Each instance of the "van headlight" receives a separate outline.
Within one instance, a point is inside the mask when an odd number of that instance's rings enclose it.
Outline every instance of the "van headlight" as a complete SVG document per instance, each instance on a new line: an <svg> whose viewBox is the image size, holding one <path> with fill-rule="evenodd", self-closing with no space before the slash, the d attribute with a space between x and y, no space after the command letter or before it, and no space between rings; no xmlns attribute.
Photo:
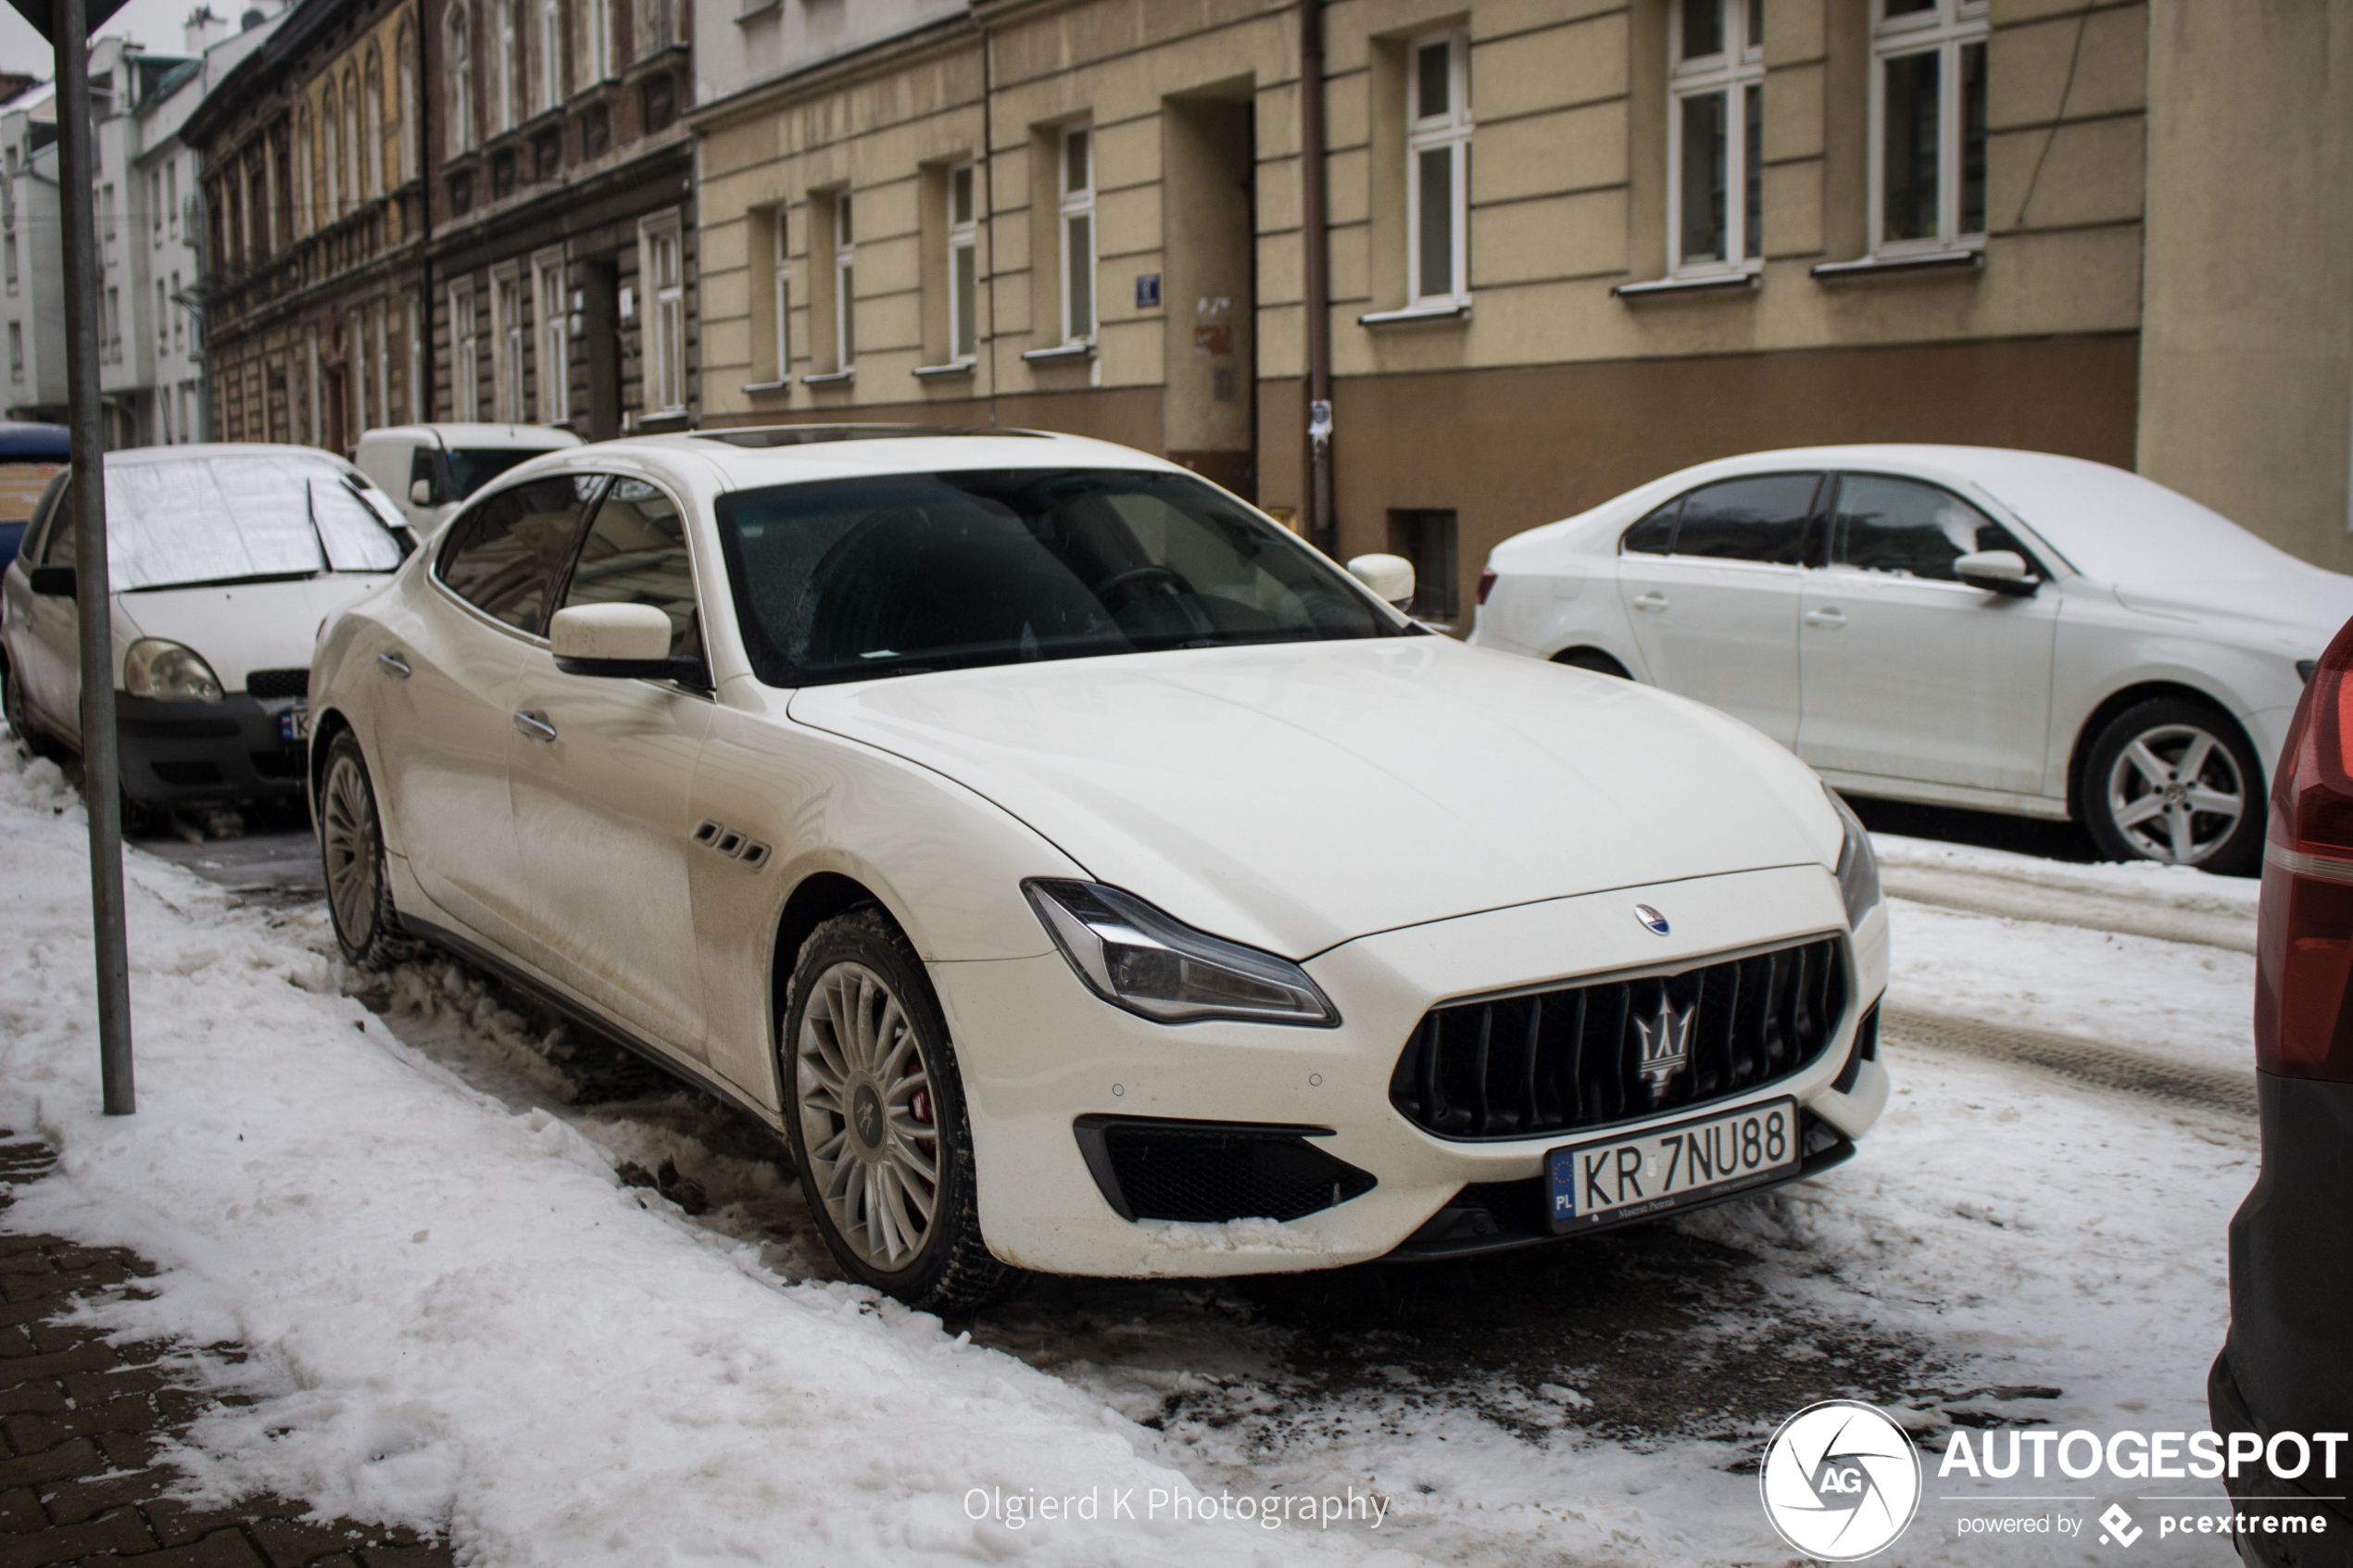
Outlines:
<svg viewBox="0 0 2353 1568"><path fill-rule="evenodd" d="M1286 959L1195 930L1130 894L1105 885L1069 880L1030 879L1022 888L1062 954L1084 984L1105 1001L1158 1022L1180 1022L1216 1019L1327 1027L1340 1023L1337 1011L1305 971Z"/></svg>
<svg viewBox="0 0 2353 1568"><path fill-rule="evenodd" d="M129 695L145 698L217 703L223 699L222 686L212 670L195 651L174 642L150 638L134 642L126 652L123 687Z"/></svg>
<svg viewBox="0 0 2353 1568"><path fill-rule="evenodd" d="M1834 871L1851 928L1858 926L1862 918L1881 900L1881 892L1875 854L1869 834L1856 815L1836 792L1825 784L1824 792L1841 822L1844 838Z"/></svg>

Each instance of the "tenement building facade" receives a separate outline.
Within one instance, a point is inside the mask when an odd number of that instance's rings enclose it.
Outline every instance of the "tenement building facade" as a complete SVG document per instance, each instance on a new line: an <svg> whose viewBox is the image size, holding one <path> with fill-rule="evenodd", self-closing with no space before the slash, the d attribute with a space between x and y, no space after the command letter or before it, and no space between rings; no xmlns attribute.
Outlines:
<svg viewBox="0 0 2353 1568"><path fill-rule="evenodd" d="M1690 462L1746 450L1831 441L1942 441L2037 447L2144 469L2310 558L2347 569L2353 390L2353 0L2252 11L2174 0L697 0L703 422L900 419L1082 430L1165 453L1312 528L1311 388L1328 383L1328 540L1340 555L1390 548L1416 559L1427 614L1466 622L1477 568L1494 542Z"/></svg>
<svg viewBox="0 0 2353 1568"><path fill-rule="evenodd" d="M202 160L206 270L197 294L206 310L214 439L295 442L347 451L364 428L421 417L431 312L425 272L426 218L420 132L424 83L415 0L298 0L267 41L219 81L181 128L180 137Z"/></svg>
<svg viewBox="0 0 2353 1568"><path fill-rule="evenodd" d="M431 123L434 275L439 298L434 344L436 418L565 425L590 439L690 427L699 416L693 140L683 118L695 88L689 41L696 20L686 0L422 0L434 66Z"/></svg>

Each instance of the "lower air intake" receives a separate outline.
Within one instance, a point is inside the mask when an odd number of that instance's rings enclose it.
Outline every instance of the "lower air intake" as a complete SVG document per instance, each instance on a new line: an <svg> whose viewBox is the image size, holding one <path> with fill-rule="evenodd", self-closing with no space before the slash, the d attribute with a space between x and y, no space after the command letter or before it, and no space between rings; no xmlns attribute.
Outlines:
<svg viewBox="0 0 2353 1568"><path fill-rule="evenodd" d="M1290 1222L1372 1191L1377 1178L1315 1146L1309 1138L1332 1135L1327 1128L1089 1116L1079 1118L1074 1128L1089 1169L1111 1206L1126 1219L1214 1223L1255 1218Z"/></svg>

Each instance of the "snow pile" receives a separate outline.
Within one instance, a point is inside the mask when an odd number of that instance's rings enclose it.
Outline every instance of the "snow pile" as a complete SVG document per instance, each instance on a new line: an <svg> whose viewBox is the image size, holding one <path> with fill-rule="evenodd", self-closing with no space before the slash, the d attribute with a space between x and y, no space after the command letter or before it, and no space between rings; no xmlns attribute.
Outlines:
<svg viewBox="0 0 2353 1568"><path fill-rule="evenodd" d="M970 1489L1201 1497L1189 1480L1148 1454L1154 1437L1067 1385L944 1334L937 1321L840 1284L786 1286L745 1244L691 1223L668 1203L617 1181L612 1157L546 1110L515 1115L397 1040L337 987L334 965L190 875L134 854L128 864L141 1111L132 1119L99 1117L82 816L53 767L0 765L0 904L15 940L0 955L0 1112L59 1149L57 1175L25 1190L6 1223L133 1248L164 1267L150 1299L109 1302L102 1320L128 1333L245 1342L266 1399L200 1420L186 1463L220 1496L267 1487L355 1517L448 1530L468 1561L503 1564L963 1561L1022 1550L1042 1562L1101 1562L1140 1546L1151 1561L1232 1563L1278 1537L1234 1518L1024 1522L967 1516ZM1363 1527L1290 1528L1279 1537L1285 1555L1365 1556L1380 1538Z"/></svg>

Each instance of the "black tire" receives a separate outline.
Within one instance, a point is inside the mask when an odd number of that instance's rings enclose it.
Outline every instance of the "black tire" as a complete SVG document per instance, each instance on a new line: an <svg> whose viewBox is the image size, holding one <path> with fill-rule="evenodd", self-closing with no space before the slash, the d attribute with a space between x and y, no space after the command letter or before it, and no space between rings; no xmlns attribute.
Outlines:
<svg viewBox="0 0 2353 1568"><path fill-rule="evenodd" d="M57 760L63 750L54 738L39 728L26 709L20 684L14 674L12 662L0 658L0 711L19 746L33 757Z"/></svg>
<svg viewBox="0 0 2353 1568"><path fill-rule="evenodd" d="M2220 874L2253 874L2259 869L2267 808L2261 766L2237 724L2215 706L2185 698L2161 697L2136 704L2115 717L2095 735L2079 782L2078 811L2103 857L2120 860L2146 859L2191 865ZM2234 798L2235 815L2222 808Z"/></svg>
<svg viewBox="0 0 2353 1568"><path fill-rule="evenodd" d="M1630 679L1629 672L1616 659L1603 651L1587 646L1564 651L1553 657L1551 662L1618 679Z"/></svg>
<svg viewBox="0 0 2353 1568"><path fill-rule="evenodd" d="M319 834L331 922L345 960L355 967L371 971L385 971L418 955L419 945L402 937L385 869L381 817L369 771L357 738L347 730L334 735L319 784Z"/></svg>
<svg viewBox="0 0 2353 1568"><path fill-rule="evenodd" d="M778 1035L780 1080L792 1160L816 1226L847 1275L921 1310L967 1311L1012 1295L1026 1276L991 1255L979 1230L970 1133L953 1047L921 961L881 908L867 904L822 922L801 947L789 985ZM909 1225L925 1196L931 1204L916 1237ZM915 1058L912 1074L903 1061L904 1047ZM932 1136L908 1135L926 1126Z"/></svg>

